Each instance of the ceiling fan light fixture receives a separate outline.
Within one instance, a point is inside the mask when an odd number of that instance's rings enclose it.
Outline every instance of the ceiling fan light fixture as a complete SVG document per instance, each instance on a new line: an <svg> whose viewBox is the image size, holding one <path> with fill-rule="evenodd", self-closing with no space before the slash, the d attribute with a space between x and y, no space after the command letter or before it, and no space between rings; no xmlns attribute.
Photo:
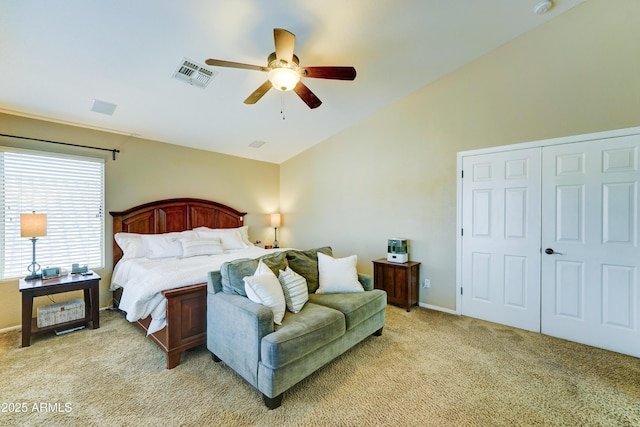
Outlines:
<svg viewBox="0 0 640 427"><path fill-rule="evenodd" d="M268 72L268 79L272 84L275 89L282 91L290 91L294 89L294 88L300 80L301 76L298 72L290 68L275 68Z"/></svg>

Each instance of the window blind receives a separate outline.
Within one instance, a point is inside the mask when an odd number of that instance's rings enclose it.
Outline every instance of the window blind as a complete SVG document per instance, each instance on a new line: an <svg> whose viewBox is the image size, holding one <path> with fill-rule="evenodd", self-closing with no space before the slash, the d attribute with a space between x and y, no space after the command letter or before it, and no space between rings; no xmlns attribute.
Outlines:
<svg viewBox="0 0 640 427"><path fill-rule="evenodd" d="M12 150L1 148L0 156L0 279L23 277L28 274L27 268L32 260L32 241L20 236L20 213L47 213L47 234L36 241L36 262L42 267L60 267L70 269L72 263L86 264L91 268L104 268L104 163L103 159L83 158Z"/></svg>

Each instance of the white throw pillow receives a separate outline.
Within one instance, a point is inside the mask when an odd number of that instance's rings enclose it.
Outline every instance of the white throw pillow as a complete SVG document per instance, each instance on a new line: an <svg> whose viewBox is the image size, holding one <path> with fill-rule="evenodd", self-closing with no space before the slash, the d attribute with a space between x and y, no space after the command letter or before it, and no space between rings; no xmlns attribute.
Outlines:
<svg viewBox="0 0 640 427"><path fill-rule="evenodd" d="M286 304L282 288L278 279L266 264L261 259L253 276L248 276L243 278L245 285L245 291L249 299L254 302L264 305L272 310L274 317L274 322L280 326L285 313Z"/></svg>
<svg viewBox="0 0 640 427"><path fill-rule="evenodd" d="M195 229L198 236L202 238L217 238L221 240L224 250L242 249L249 247L243 240L240 228L216 229L212 229L204 227L199 227Z"/></svg>
<svg viewBox="0 0 640 427"><path fill-rule="evenodd" d="M188 238L186 239L178 239L182 245L182 257L190 257L204 255L215 255L225 253L219 238Z"/></svg>
<svg viewBox="0 0 640 427"><path fill-rule="evenodd" d="M308 294L308 288L306 279L287 266L285 270L279 270L279 274L278 279L282 287L287 308L294 313L298 313L309 299Z"/></svg>
<svg viewBox="0 0 640 427"><path fill-rule="evenodd" d="M197 236L195 232L189 230L181 232L174 232L152 235L150 234L142 235L141 239L144 242L147 258L153 259L175 257L182 256L183 253L180 238L193 238Z"/></svg>
<svg viewBox="0 0 640 427"><path fill-rule="evenodd" d="M146 253L144 244L141 238L142 234L119 232L114 237L116 242L123 252L122 259L126 259L139 258L145 257Z"/></svg>
<svg viewBox="0 0 640 427"><path fill-rule="evenodd" d="M341 293L364 292L364 289L358 280L357 269L356 271L357 256L353 255L345 258L334 258L319 252L318 255L319 288L315 293L320 294Z"/></svg>

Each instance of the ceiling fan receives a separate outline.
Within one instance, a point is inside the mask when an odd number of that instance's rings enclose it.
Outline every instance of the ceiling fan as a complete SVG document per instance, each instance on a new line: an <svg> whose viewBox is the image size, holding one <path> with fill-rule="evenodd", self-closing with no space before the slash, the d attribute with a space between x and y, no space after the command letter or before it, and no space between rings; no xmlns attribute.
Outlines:
<svg viewBox="0 0 640 427"><path fill-rule="evenodd" d="M273 87L281 91L294 91L311 109L319 107L323 102L301 81L302 77L342 80L354 80L356 76L356 71L354 67L344 66L315 66L299 67L299 59L294 53L295 35L285 29L274 28L275 51L268 56L267 66L261 66L214 59L206 59L206 64L213 66L236 68L268 72L268 80L245 99L244 104L254 104Z"/></svg>

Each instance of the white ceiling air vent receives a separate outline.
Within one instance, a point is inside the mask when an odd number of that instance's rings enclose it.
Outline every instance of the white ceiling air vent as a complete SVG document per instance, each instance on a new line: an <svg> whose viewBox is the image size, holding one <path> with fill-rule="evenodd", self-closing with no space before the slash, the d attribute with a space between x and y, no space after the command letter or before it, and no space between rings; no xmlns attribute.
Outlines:
<svg viewBox="0 0 640 427"><path fill-rule="evenodd" d="M173 77L194 86L205 88L208 84L217 74L217 72L208 68L204 65L198 64L194 61L184 58L175 71Z"/></svg>
<svg viewBox="0 0 640 427"><path fill-rule="evenodd" d="M258 140L256 140L249 144L249 147L255 148L259 148L266 144L266 141Z"/></svg>
<svg viewBox="0 0 640 427"><path fill-rule="evenodd" d="M117 105L112 103L107 102L95 99L94 99L92 103L91 111L108 115L113 115Z"/></svg>

